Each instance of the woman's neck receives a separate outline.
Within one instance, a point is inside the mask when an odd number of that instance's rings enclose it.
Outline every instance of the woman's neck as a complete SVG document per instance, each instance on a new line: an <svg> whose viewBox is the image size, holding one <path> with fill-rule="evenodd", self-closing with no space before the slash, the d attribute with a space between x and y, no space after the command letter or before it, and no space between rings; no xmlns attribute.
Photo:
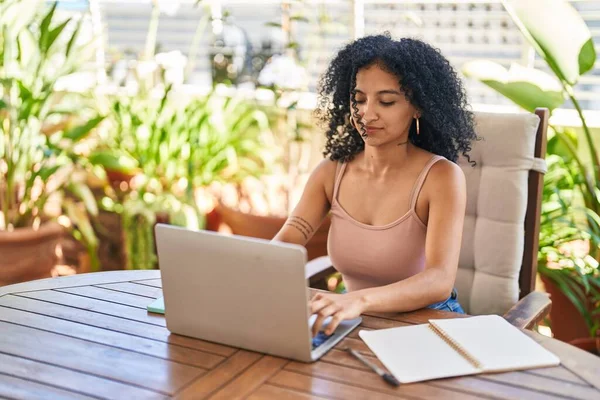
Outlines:
<svg viewBox="0 0 600 400"><path fill-rule="evenodd" d="M399 146L398 145L381 147L375 147L365 146L363 156L360 160L360 164L365 171L380 176L385 174L389 171L393 171L403 167L416 148L410 142Z"/></svg>

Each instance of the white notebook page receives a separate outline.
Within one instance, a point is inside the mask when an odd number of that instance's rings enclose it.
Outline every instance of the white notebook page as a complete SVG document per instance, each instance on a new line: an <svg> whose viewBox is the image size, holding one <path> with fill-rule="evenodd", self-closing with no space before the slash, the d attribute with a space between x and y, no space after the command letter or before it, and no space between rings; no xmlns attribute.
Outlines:
<svg viewBox="0 0 600 400"><path fill-rule="evenodd" d="M369 331L360 331L359 335L389 371L402 383L407 383L439 378L467 375L482 372L462 356L433 331L429 324L417 325Z"/></svg>
<svg viewBox="0 0 600 400"><path fill-rule="evenodd" d="M454 319L442 319L430 320L437 328L443 331L481 364L485 372L504 371L559 365L561 360L500 316L494 315L483 315L466 318Z"/></svg>

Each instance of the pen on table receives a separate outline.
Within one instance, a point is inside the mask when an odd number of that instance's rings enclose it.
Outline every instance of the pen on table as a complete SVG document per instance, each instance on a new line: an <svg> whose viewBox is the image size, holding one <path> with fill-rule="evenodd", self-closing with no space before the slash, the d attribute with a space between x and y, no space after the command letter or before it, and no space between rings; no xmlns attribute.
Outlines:
<svg viewBox="0 0 600 400"><path fill-rule="evenodd" d="M393 386L399 386L400 383L394 376L380 368L376 365L367 360L363 355L351 348L347 346L346 350L364 364L371 369L385 380L389 384Z"/></svg>

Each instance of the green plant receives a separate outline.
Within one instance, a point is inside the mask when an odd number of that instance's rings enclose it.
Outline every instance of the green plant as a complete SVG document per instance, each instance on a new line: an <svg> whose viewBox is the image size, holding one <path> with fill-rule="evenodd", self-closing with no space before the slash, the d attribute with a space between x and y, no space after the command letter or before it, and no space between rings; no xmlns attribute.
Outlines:
<svg viewBox="0 0 600 400"><path fill-rule="evenodd" d="M152 230L158 216L162 216L170 223L196 229L203 228L204 218L196 204L195 189L209 185L214 181L231 182L240 181L248 176L258 176L266 172L273 161L269 121L267 115L254 104L240 98L227 98L211 92L208 96L178 103L171 92L171 87L167 87L162 97L158 99L150 97L119 97L113 100L109 133L100 147L90 155L91 162L102 166L111 180L117 182L113 196L102 201L107 208L122 214L128 255L128 268L153 268L156 263Z"/></svg>
<svg viewBox="0 0 600 400"><path fill-rule="evenodd" d="M6 0L0 3L0 230L10 230L38 225L53 217L46 212L51 204L57 204L70 218L73 235L87 246L95 266L95 251L97 244L88 216L97 214L97 207L90 190L81 179L77 179L86 168L86 160L82 156L84 140L95 127L99 125L103 117L81 107L80 95L56 91L55 86L59 80L81 70L83 63L91 57L90 43L79 44L79 35L81 24L71 20L56 21L56 2L48 9L43 7L43 1L28 1Z"/></svg>
<svg viewBox="0 0 600 400"><path fill-rule="evenodd" d="M587 218L600 219L594 211L578 204L579 192L577 186L579 172L578 165L572 160L567 161L559 155L549 153L547 157L548 171L544 180L544 184L540 231L540 240L538 256L538 271L554 282L571 302L582 316L589 330L590 336L595 336L600 328L600 272L597 261L584 250L580 250L576 245L589 241L591 233L586 226Z"/></svg>
<svg viewBox="0 0 600 400"><path fill-rule="evenodd" d="M548 161L550 169L544 180L545 185L541 226L539 258L540 272L556 284L581 313L589 327L592 336L597 334L599 326L595 317L600 314L600 274L598 267L600 236L600 164L597 151L583 112L574 92L574 87L581 76L592 69L596 60L596 53L590 31L581 17L569 2L562 0L530 0L526 2L513 0L502 0L503 4L524 37L546 63L553 75L534 69L513 65L508 71L499 64L487 61L475 61L467 64L462 68L465 75L479 80L530 112L539 107L545 107L552 111L562 106L567 99L571 101L579 116L584 134L586 150L590 155L590 162L585 162L579 154L577 136L564 128L551 126L548 145ZM589 256L570 253L566 244L578 240L590 241Z"/></svg>

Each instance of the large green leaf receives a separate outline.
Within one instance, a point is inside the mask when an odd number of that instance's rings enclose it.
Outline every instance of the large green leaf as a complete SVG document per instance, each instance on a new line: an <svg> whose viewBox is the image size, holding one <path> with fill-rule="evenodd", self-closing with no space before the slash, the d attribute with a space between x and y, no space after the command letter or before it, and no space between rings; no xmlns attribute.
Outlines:
<svg viewBox="0 0 600 400"><path fill-rule="evenodd" d="M70 38L67 45L65 54L67 58L68 58L71 53L75 43L77 39L82 26L83 19L80 19L77 24L77 25Z"/></svg>
<svg viewBox="0 0 600 400"><path fill-rule="evenodd" d="M50 49L54 43L58 38L62 32L70 22L70 19L68 19L55 28L49 31L47 40L45 44L44 52L48 53Z"/></svg>
<svg viewBox="0 0 600 400"><path fill-rule="evenodd" d="M55 1L52 5L48 12L44 17L41 22L40 27L40 37L38 45L41 52L43 52L49 47L48 42L50 31L50 25L52 21L58 2Z"/></svg>
<svg viewBox="0 0 600 400"><path fill-rule="evenodd" d="M107 169L128 173L134 173L139 163L132 157L121 152L106 150L99 150L91 153L88 159L93 164L102 166Z"/></svg>
<svg viewBox="0 0 600 400"><path fill-rule="evenodd" d="M64 133L64 137L69 139L73 141L78 141L87 136L90 132L93 129L97 126L106 118L102 116L98 116L88 121L84 124L76 127Z"/></svg>
<svg viewBox="0 0 600 400"><path fill-rule="evenodd" d="M516 64L511 65L510 69L506 70L503 66L497 63L489 61L478 60L466 63L463 67L462 71L465 76L477 79L495 90L526 110L533 112L539 107L545 107L552 111L552 110L561 106L564 101L564 97L560 83L553 77L541 71L530 68L522 67Z"/></svg>
<svg viewBox="0 0 600 400"><path fill-rule="evenodd" d="M552 154L557 155L567 162L571 161L574 155L572 149L577 149L578 145L578 139L577 132L573 129L567 129L560 127L555 127L549 126L548 129L547 154ZM569 146L563 141L567 139L570 141L571 146Z"/></svg>
<svg viewBox="0 0 600 400"><path fill-rule="evenodd" d="M558 77L571 85L576 83L580 75L592 69L596 59L596 55L591 34L584 20L573 6L567 0L501 0L513 20L525 37L545 60Z"/></svg>
<svg viewBox="0 0 600 400"><path fill-rule="evenodd" d="M49 178L57 172L59 168L60 168L64 165L60 164L58 165L46 166L42 167L38 173L36 175L40 177L41 178L43 182L47 182Z"/></svg>

